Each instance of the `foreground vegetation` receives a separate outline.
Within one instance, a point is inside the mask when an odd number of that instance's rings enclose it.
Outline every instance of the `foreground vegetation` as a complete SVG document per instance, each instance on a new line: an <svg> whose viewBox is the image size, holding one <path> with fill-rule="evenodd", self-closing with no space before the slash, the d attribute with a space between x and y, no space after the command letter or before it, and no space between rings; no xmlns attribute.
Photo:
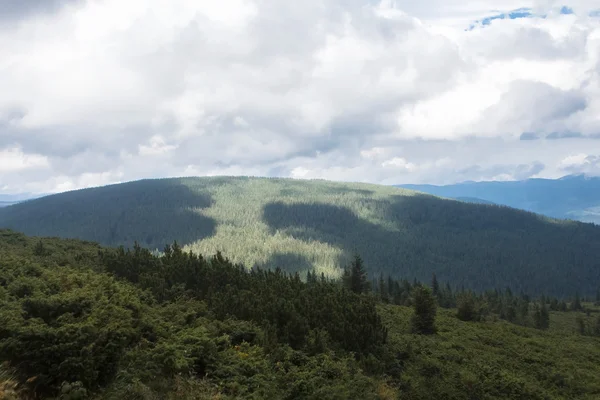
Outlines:
<svg viewBox="0 0 600 400"><path fill-rule="evenodd" d="M279 267L289 273L299 272L303 279L309 269L336 278L342 276L340 266L348 263L355 251L362 255L371 276L390 275L394 277L427 281L434 271L441 281L478 290L510 287L516 292L562 296L581 291L581 295L594 295L600 268L600 226L548 219L537 215L497 206L473 204L442 199L402 189L373 185L279 179L213 177L149 180L58 194L0 209L0 225L33 235L69 237L90 240L111 246L123 245L131 248L136 241L151 250L162 251L165 245L178 241L188 250L203 254L214 254L220 250L236 263L272 269Z"/></svg>
<svg viewBox="0 0 600 400"><path fill-rule="evenodd" d="M600 397L600 337L580 333L575 322L585 311L551 312L549 328L534 329L509 323L490 311L468 321L459 320L460 310L436 308L445 291L428 288L416 282L395 297L408 307L381 302L384 291L369 292L368 278L355 258L341 282L328 281L324 276L310 273L308 283L279 271L247 270L218 254L208 259L183 250L175 244L167 247L160 258L135 245L131 251L101 248L94 243L71 240L31 238L11 231L0 231L0 364L0 395L6 398L115 399L423 399L594 399ZM584 303L592 321L597 315L597 309Z"/></svg>

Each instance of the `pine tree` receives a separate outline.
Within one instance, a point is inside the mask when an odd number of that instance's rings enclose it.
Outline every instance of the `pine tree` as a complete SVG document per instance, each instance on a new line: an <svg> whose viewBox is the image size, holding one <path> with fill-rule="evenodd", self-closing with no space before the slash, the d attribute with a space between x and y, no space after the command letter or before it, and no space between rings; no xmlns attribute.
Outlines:
<svg viewBox="0 0 600 400"><path fill-rule="evenodd" d="M458 307L457 316L461 321L469 321L478 320L477 315L475 301L473 294L469 292L460 296L457 301L457 309Z"/></svg>
<svg viewBox="0 0 600 400"><path fill-rule="evenodd" d="M433 273L432 276L432 292L433 296L439 299L440 293L440 289L438 281L435 273Z"/></svg>
<svg viewBox="0 0 600 400"><path fill-rule="evenodd" d="M411 324L413 333L424 334L433 334L436 332L435 321L437 307L435 299L430 288L423 286L417 286L414 290L414 297L413 301L414 313L411 320Z"/></svg>
<svg viewBox="0 0 600 400"><path fill-rule="evenodd" d="M537 304L534 305L534 324L535 328L540 329L549 329L549 313L546 304L542 302L541 306Z"/></svg>
<svg viewBox="0 0 600 400"><path fill-rule="evenodd" d="M47 251L42 241L43 240L39 240L37 244L35 245L34 250L34 255L39 256L43 256L47 255Z"/></svg>
<svg viewBox="0 0 600 400"><path fill-rule="evenodd" d="M571 310L574 311L579 311L583 309L579 293L578 291L575 296L575 298L572 304L571 305Z"/></svg>
<svg viewBox="0 0 600 400"><path fill-rule="evenodd" d="M369 286L367 275L367 273L363 264L363 261L360 255L356 254L350 266L349 276L350 290L356 293L363 293L367 291Z"/></svg>
<svg viewBox="0 0 600 400"><path fill-rule="evenodd" d="M386 283L383 276L383 273L380 274L379 283L379 295L382 302L387 303L389 302L389 295L387 289Z"/></svg>

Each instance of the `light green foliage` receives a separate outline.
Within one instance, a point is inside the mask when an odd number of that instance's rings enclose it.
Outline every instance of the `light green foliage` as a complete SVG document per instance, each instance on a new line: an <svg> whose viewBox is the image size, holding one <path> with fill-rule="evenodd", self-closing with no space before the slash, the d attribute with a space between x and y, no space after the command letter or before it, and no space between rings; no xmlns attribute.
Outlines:
<svg viewBox="0 0 600 400"><path fill-rule="evenodd" d="M308 270L314 269L318 276L339 277L355 252L361 254L371 277L390 274L394 277L428 281L434 272L440 281L477 290L510 287L517 293L523 291L531 294L572 295L577 289L585 296L597 291L597 261L600 257L600 227L572 222L554 220L500 206L471 204L432 197L401 189L376 185L282 179L211 177L149 180L59 194L0 209L0 224L29 234L80 238L108 245L124 245L131 248L136 240L145 247L162 251L165 245L177 241L186 249L207 255L220 251L249 268L256 265L268 268L280 267L289 272L299 272L303 278Z"/></svg>
<svg viewBox="0 0 600 400"><path fill-rule="evenodd" d="M408 307L385 305L381 304L379 312L389 328L389 357L386 364L386 372L390 378L389 384L399 388L403 398L416 399L545 399L575 399L590 400L600 398L600 339L552 329L545 331L519 326L503 321L462 322L456 316L456 310L438 309L436 323L439 332L435 335L414 335L410 333L410 323L413 311Z"/></svg>

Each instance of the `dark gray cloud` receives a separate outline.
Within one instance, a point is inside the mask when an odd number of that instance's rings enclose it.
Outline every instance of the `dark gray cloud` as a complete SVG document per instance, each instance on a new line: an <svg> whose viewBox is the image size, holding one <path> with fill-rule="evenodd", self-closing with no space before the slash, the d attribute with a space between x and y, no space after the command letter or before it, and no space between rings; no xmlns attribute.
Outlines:
<svg viewBox="0 0 600 400"><path fill-rule="evenodd" d="M535 140L539 139L539 135L533 132L523 132L520 136L520 140Z"/></svg>
<svg viewBox="0 0 600 400"><path fill-rule="evenodd" d="M548 139L556 139L575 138L580 138L584 137L581 133L577 132L564 131L560 132L556 131L558 132L552 132L545 137Z"/></svg>
<svg viewBox="0 0 600 400"><path fill-rule="evenodd" d="M7 24L7 23L16 22L31 16L41 14L55 13L61 9L65 4L71 4L83 1L84 0L2 0L0 3L0 22Z"/></svg>

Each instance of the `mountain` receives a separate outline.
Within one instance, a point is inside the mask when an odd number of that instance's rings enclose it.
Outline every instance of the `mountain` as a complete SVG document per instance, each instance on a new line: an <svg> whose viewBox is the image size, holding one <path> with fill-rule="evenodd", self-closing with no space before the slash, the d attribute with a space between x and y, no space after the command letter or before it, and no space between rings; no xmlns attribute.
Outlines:
<svg viewBox="0 0 600 400"><path fill-rule="evenodd" d="M469 203L483 204L494 205L495 203L490 201L472 197L456 197L455 200L457 200Z"/></svg>
<svg viewBox="0 0 600 400"><path fill-rule="evenodd" d="M561 221L506 207L449 200L398 188L367 184L349 184L324 181L233 177L190 178L146 180L56 194L0 209L0 226L34 235L84 239L110 246L122 245L130 247L137 241L144 247L160 250L175 240L186 249L205 254L213 254L218 250L245 266L277 267L304 275L310 268L336 278L355 252L362 256L371 277L390 274L395 277L428 281L435 272L440 280L475 289L502 288L508 286L517 291L563 295L595 293L600 283L600 226L570 221Z"/></svg>
<svg viewBox="0 0 600 400"><path fill-rule="evenodd" d="M15 204L24 201L35 198L38 198L44 196L43 194L38 194L23 193L19 194L0 194L0 208Z"/></svg>
<svg viewBox="0 0 600 400"><path fill-rule="evenodd" d="M547 179L532 179L521 181L464 182L456 184L439 186L433 185L421 185L409 184L396 186L448 198L472 198L538 213L556 218L576 220L600 224L600 178L581 175L570 175L557 180Z"/></svg>

